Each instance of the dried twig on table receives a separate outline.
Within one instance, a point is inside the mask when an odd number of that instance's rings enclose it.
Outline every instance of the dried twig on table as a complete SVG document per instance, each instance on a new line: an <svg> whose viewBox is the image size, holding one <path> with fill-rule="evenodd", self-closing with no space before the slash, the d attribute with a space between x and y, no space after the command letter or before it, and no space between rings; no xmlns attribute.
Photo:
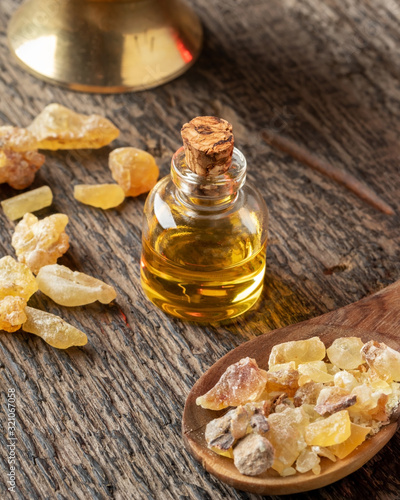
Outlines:
<svg viewBox="0 0 400 500"><path fill-rule="evenodd" d="M333 166L297 144L292 140L281 136L271 131L262 131L262 138L270 145L275 147L283 152L288 154L300 162L308 166L341 184L372 206L386 214L390 215L394 215L394 210L373 191L350 174Z"/></svg>

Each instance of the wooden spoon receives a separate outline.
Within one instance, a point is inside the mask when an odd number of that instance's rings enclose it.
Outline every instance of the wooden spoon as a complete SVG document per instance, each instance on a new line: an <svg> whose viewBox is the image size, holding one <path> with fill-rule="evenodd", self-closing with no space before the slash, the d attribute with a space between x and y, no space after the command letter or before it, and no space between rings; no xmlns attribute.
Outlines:
<svg viewBox="0 0 400 500"><path fill-rule="evenodd" d="M287 477L281 477L271 469L265 473L256 477L242 475L235 467L232 460L218 455L208 449L204 437L205 426L209 421L222 415L224 411L217 412L203 409L195 404L196 398L202 395L215 385L227 367L243 358L248 356L255 359L262 369L268 369L268 358L272 347L276 344L292 340L299 340L319 336L327 347L337 338L345 336L358 336L365 342L372 340L383 342L396 350L400 350L400 280L385 289L369 297L337 310L301 323L272 331L243 344L227 354L217 362L199 379L190 392L187 398L183 415L182 431L187 448L206 470L224 482L238 489L265 495L278 495L302 492L322 487L338 480L359 469L387 443L397 430L398 423L394 422L384 427L374 436L366 441L344 459L332 462L324 457L321 461L321 475L315 475L311 472Z"/></svg>

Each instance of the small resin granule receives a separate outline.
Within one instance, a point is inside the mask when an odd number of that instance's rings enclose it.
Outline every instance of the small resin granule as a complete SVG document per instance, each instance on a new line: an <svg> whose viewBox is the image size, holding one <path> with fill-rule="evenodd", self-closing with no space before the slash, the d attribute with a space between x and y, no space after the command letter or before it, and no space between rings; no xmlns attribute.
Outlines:
<svg viewBox="0 0 400 500"><path fill-rule="evenodd" d="M113 208L121 204L125 198L125 194L122 188L117 184L107 184L87 185L83 184L81 185L75 185L74 190L74 195L75 199L85 204L103 209Z"/></svg>
<svg viewBox="0 0 400 500"><path fill-rule="evenodd" d="M0 329L9 332L13 332L19 329L26 320L26 316L24 312L26 305L26 301L22 297L14 296L7 296L0 300Z"/></svg>
<svg viewBox="0 0 400 500"><path fill-rule="evenodd" d="M21 325L26 319L24 310L29 299L38 288L35 278L32 273L26 265L18 262L10 256L6 256L0 259L0 330L4 330L9 332L13 332L19 329Z"/></svg>
<svg viewBox="0 0 400 500"><path fill-rule="evenodd" d="M336 339L327 350L327 354L331 362L332 363L342 369L349 370L358 368L361 364L365 363L360 349L363 347L363 343L360 338L354 337L343 337L345 338Z"/></svg>
<svg viewBox="0 0 400 500"><path fill-rule="evenodd" d="M37 152L37 142L34 136L28 130L10 126L2 126L0 129L0 183L8 183L13 189L23 189L29 186L33 181L37 170L41 167L45 160L44 156Z"/></svg>
<svg viewBox="0 0 400 500"><path fill-rule="evenodd" d="M159 174L159 170L154 158L152 155L142 150L131 147L117 148L109 154L109 166L115 181L121 186L124 191L126 196L136 196L149 191L153 188L157 181Z"/></svg>
<svg viewBox="0 0 400 500"><path fill-rule="evenodd" d="M42 186L42 187L29 191L0 202L6 216L11 220L16 220L22 217L27 213L38 211L51 205L52 204L53 196L52 192L49 186Z"/></svg>
<svg viewBox="0 0 400 500"><path fill-rule="evenodd" d="M6 256L0 259L0 300L8 296L14 296L23 298L27 302L32 295L38 290L38 286L36 282L35 278L29 268L25 264L18 262L10 256Z"/></svg>

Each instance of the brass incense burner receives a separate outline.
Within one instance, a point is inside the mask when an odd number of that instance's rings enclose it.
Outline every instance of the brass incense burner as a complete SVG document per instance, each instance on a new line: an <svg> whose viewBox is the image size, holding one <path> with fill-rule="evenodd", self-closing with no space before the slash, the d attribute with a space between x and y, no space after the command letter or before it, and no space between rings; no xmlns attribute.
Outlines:
<svg viewBox="0 0 400 500"><path fill-rule="evenodd" d="M107 93L143 90L166 83L186 71L198 57L202 43L202 27L196 14L181 0L28 0L17 11L11 19L8 30L8 40L12 52L23 67L36 76L47 81L79 91Z"/></svg>

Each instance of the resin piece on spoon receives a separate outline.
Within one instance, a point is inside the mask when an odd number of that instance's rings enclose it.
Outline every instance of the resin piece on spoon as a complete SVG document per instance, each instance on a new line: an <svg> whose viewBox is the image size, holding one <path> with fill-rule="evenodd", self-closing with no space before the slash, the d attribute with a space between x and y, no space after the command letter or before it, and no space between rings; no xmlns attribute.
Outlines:
<svg viewBox="0 0 400 500"><path fill-rule="evenodd" d="M273 347L269 358L269 365L270 367L277 364L294 361L297 367L299 363L307 363L313 361L320 361L324 359L326 352L323 342L317 337L310 338L312 339L286 342Z"/></svg>
<svg viewBox="0 0 400 500"><path fill-rule="evenodd" d="M196 400L196 404L209 409L218 410L232 406L236 406L257 400L264 390L267 382L267 373L263 370L259 368L255 360L250 358L245 358L228 367L215 386L205 394Z"/></svg>

